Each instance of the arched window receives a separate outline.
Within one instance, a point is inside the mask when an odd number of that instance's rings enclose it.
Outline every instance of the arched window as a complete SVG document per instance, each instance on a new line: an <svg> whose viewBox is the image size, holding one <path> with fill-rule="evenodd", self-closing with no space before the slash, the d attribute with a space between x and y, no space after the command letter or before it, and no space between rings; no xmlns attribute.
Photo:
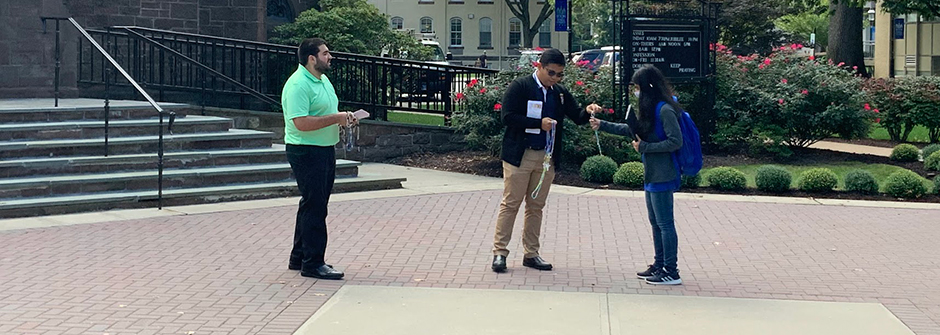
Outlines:
<svg viewBox="0 0 940 335"><path fill-rule="evenodd" d="M433 22L432 18L428 17L422 17L420 20L420 32L423 33L433 33Z"/></svg>
<svg viewBox="0 0 940 335"><path fill-rule="evenodd" d="M520 46L522 31L522 22L517 18L511 18L509 21L509 47L516 47Z"/></svg>
<svg viewBox="0 0 940 335"><path fill-rule="evenodd" d="M450 46L462 46L462 20L458 17L454 17L450 19Z"/></svg>
<svg viewBox="0 0 940 335"><path fill-rule="evenodd" d="M403 29L403 18L401 17L396 17L391 17L391 21L390 25L391 29L399 30Z"/></svg>
<svg viewBox="0 0 940 335"><path fill-rule="evenodd" d="M484 17L479 20L480 28L479 30L480 34L480 47L488 48L492 48L492 18Z"/></svg>

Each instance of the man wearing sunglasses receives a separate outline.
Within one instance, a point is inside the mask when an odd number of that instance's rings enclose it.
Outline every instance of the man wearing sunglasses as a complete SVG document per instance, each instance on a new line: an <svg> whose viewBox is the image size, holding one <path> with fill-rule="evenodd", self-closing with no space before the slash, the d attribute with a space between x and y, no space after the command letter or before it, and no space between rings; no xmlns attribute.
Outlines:
<svg viewBox="0 0 940 335"><path fill-rule="evenodd" d="M509 253L508 246L516 217L520 206L525 201L523 240L524 251L523 266L541 270L552 270L552 265L541 257L539 238L541 230L542 214L554 175L554 167L561 150L554 150L549 167L542 178L548 136L554 127L555 132L554 143L561 147L563 131L563 120L567 117L581 126L589 121L589 114L581 109L571 94L558 83L563 79L566 62L564 55L556 49L549 49L542 54L533 74L515 79L508 88L502 100L501 119L507 128L504 134L501 157L503 164L504 192L497 219L494 241L492 271L501 272L507 270L506 259ZM601 108L593 104L587 109L592 111ZM531 196L538 188L537 197Z"/></svg>

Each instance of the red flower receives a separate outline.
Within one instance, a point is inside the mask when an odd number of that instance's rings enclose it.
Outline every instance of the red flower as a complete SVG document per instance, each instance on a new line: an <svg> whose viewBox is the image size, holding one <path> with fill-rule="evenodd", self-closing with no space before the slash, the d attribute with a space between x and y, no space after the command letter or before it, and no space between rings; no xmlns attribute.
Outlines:
<svg viewBox="0 0 940 335"><path fill-rule="evenodd" d="M841 62L836 65L840 67L842 66L846 63L843 62Z"/></svg>
<svg viewBox="0 0 940 335"><path fill-rule="evenodd" d="M496 103L494 106L494 110L496 111L500 111L502 107L503 106L499 103Z"/></svg>
<svg viewBox="0 0 940 335"><path fill-rule="evenodd" d="M808 90L805 89L800 92L804 95L808 95Z"/></svg>
<svg viewBox="0 0 940 335"><path fill-rule="evenodd" d="M771 59L770 58L766 58L763 62L763 64L768 65L772 64L771 63Z"/></svg>
<svg viewBox="0 0 940 335"><path fill-rule="evenodd" d="M615 112L615 110L611 108L612 109L608 109L608 114L614 114Z"/></svg>
<svg viewBox="0 0 940 335"><path fill-rule="evenodd" d="M485 93L487 92L485 91L487 91L485 87L483 88L478 92L482 94Z"/></svg>
<svg viewBox="0 0 940 335"><path fill-rule="evenodd" d="M478 79L473 79L468 83L467 87L472 87L474 86L479 82Z"/></svg>
<svg viewBox="0 0 940 335"><path fill-rule="evenodd" d="M790 48L793 50L795 50L799 48L797 44L791 44Z"/></svg>
<svg viewBox="0 0 940 335"><path fill-rule="evenodd" d="M787 84L788 80L784 78L782 80L781 78L781 83L786 84Z"/></svg>
<svg viewBox="0 0 940 335"><path fill-rule="evenodd" d="M809 60L815 60L815 56L811 55L810 57L809 55Z"/></svg>
<svg viewBox="0 0 940 335"><path fill-rule="evenodd" d="M541 51L544 49L540 47L537 47L533 49L536 51Z"/></svg>
<svg viewBox="0 0 940 335"><path fill-rule="evenodd" d="M781 104L785 103L784 102L784 99L780 98L782 99L778 99L778 103Z"/></svg>
<svg viewBox="0 0 940 335"><path fill-rule="evenodd" d="M533 61L532 64L533 67L537 67L539 66L539 62L537 61Z"/></svg>
<svg viewBox="0 0 940 335"><path fill-rule="evenodd" d="M464 95L463 93L458 92L455 97L457 101L463 100L465 96Z"/></svg>
<svg viewBox="0 0 940 335"><path fill-rule="evenodd" d="M877 109L874 109L874 113L879 113L881 112Z"/></svg>
<svg viewBox="0 0 940 335"><path fill-rule="evenodd" d="M581 60L576 64L581 67L582 67L588 64L589 63L591 63L587 60Z"/></svg>
<svg viewBox="0 0 940 335"><path fill-rule="evenodd" d="M585 94L589 94L590 92L590 90L589 89L585 89Z"/></svg>
<svg viewBox="0 0 940 335"><path fill-rule="evenodd" d="M758 65L759 70L760 69L762 69L766 66L763 64L762 64Z"/></svg>
<svg viewBox="0 0 940 335"><path fill-rule="evenodd" d="M799 49L801 49L805 46L801 44L800 44L796 44L796 47Z"/></svg>
<svg viewBox="0 0 940 335"><path fill-rule="evenodd" d="M852 70L856 70L859 68L856 66L851 67L854 69Z"/></svg>
<svg viewBox="0 0 940 335"><path fill-rule="evenodd" d="M880 123L881 119L882 118L876 118L875 121L876 123Z"/></svg>
<svg viewBox="0 0 940 335"><path fill-rule="evenodd" d="M871 110L871 108L869 104L867 103L865 104L863 105L865 106L863 106L865 110Z"/></svg>
<svg viewBox="0 0 940 335"><path fill-rule="evenodd" d="M578 81L577 80L576 85L581 86L585 85L584 84L583 81Z"/></svg>

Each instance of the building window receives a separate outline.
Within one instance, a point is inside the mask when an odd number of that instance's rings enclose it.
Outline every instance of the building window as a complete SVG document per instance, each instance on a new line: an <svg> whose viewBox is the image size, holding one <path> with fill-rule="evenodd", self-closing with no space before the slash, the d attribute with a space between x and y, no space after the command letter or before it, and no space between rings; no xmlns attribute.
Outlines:
<svg viewBox="0 0 940 335"><path fill-rule="evenodd" d="M522 22L517 18L513 18L509 20L509 47L520 47L521 37Z"/></svg>
<svg viewBox="0 0 940 335"><path fill-rule="evenodd" d="M479 20L480 28L479 30L480 34L480 48L492 48L492 19L485 17Z"/></svg>
<svg viewBox="0 0 940 335"><path fill-rule="evenodd" d="M540 27L539 30L539 47L551 47L551 40L552 22L547 18Z"/></svg>
<svg viewBox="0 0 940 335"><path fill-rule="evenodd" d="M420 20L420 32L423 33L432 33L433 31L433 22L432 18L428 17L422 17Z"/></svg>
<svg viewBox="0 0 940 335"><path fill-rule="evenodd" d="M459 17L455 17L450 19L450 46L462 46L462 21Z"/></svg>
<svg viewBox="0 0 940 335"><path fill-rule="evenodd" d="M395 30L399 30L403 29L403 18L401 17L393 17L392 19L391 17L391 22L390 27Z"/></svg>

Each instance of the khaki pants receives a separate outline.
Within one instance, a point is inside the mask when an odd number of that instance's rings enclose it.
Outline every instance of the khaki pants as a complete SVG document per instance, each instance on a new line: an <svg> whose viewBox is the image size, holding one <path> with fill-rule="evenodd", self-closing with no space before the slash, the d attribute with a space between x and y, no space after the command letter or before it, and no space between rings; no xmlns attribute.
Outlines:
<svg viewBox="0 0 940 335"><path fill-rule="evenodd" d="M523 235L524 257L529 258L538 256L540 247L539 238L541 229L542 213L556 171L553 166L547 171L537 198L533 199L531 195L538 184L542 171L542 166L545 155L545 151L526 149L519 168L503 161L504 192L497 219L493 251L494 255L508 256L509 252L507 247L511 239L514 223L520 206L525 199L525 207Z"/></svg>

